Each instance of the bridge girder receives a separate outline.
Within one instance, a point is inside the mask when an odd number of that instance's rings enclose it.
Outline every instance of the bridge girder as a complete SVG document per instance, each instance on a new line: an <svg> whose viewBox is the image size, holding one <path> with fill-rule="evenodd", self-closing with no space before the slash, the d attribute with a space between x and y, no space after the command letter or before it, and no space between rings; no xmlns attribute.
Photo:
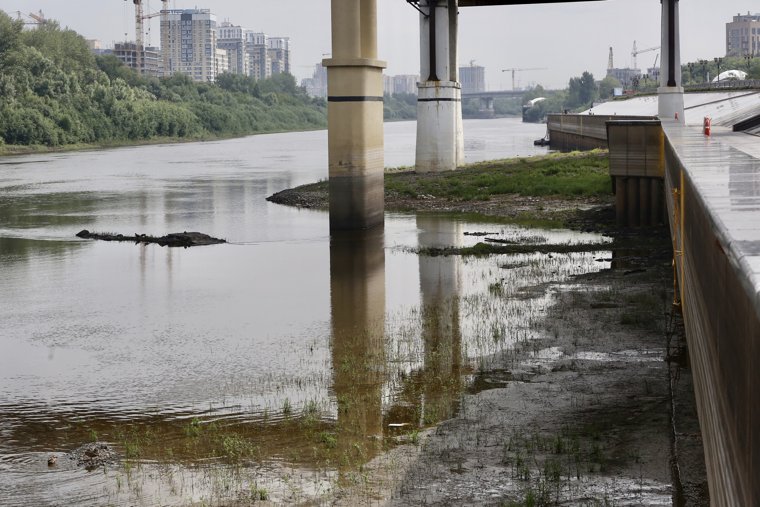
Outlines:
<svg viewBox="0 0 760 507"><path fill-rule="evenodd" d="M492 6L503 5L515 5L536 4L559 3L570 3L590 1L605 1L603 0L459 0L459 7L466 7Z"/></svg>

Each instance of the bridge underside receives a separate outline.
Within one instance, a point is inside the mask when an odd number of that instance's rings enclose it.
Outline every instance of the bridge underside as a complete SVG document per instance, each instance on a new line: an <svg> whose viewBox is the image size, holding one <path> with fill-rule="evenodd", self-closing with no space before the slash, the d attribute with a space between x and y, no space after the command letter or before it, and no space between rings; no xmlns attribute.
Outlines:
<svg viewBox="0 0 760 507"><path fill-rule="evenodd" d="M584 1L603 1L601 0L459 0L459 6L462 7L497 6L498 5L513 5L536 4L559 3L570 3Z"/></svg>

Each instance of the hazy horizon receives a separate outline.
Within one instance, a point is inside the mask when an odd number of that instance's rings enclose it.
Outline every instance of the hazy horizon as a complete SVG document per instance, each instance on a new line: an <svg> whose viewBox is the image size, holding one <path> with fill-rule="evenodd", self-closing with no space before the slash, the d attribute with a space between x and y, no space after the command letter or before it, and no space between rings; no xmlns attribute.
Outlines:
<svg viewBox="0 0 760 507"><path fill-rule="evenodd" d="M542 67L548 70L518 73L516 81L519 87L537 83L549 88L565 88L569 78L588 70L599 80L606 72L609 47L614 47L615 67L626 67L632 64L631 50L635 39L639 49L660 46L660 2L656 0L609 0L602 2L464 8L460 8L460 35L459 64L466 65L471 61L486 67L487 89L510 89L511 73L500 70L512 67ZM225 21L274 36L291 37L292 73L300 80L311 75L315 65L330 51L330 0L216 0L213 5L172 0L171 8L209 8L220 22ZM46 0L0 0L0 8L15 18L17 10L25 14L42 10L46 16L90 39L98 39L107 47L124 40L134 40L134 7L132 2L109 0L97 2ZM684 62L725 55L725 25L735 14L760 11L757 0L684 0L680 2L682 58ZM419 74L419 14L403 0L380 0L378 4L379 30L379 57L388 62L387 75ZM639 54L638 67L642 69L652 66L658 51ZM154 46L160 45L158 17L150 21L150 40ZM145 0L145 12L157 12L161 7L160 0Z"/></svg>

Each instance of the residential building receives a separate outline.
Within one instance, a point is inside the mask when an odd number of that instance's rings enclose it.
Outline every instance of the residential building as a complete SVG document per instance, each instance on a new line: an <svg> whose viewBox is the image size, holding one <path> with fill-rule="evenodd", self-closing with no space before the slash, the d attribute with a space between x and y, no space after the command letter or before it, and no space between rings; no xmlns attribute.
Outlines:
<svg viewBox="0 0 760 507"><path fill-rule="evenodd" d="M236 26L227 21L221 23L217 31L217 48L225 50L228 54L229 67L228 72L236 74L249 75L249 62L246 53L246 49L245 30L240 26Z"/></svg>
<svg viewBox="0 0 760 507"><path fill-rule="evenodd" d="M393 77L393 93L398 94L402 93L405 94L417 94L418 89L419 75L397 75Z"/></svg>
<svg viewBox="0 0 760 507"><path fill-rule="evenodd" d="M230 72L230 54L226 49L217 48L215 56L215 76L225 73Z"/></svg>
<svg viewBox="0 0 760 507"><path fill-rule="evenodd" d="M98 55L104 55L113 54L114 52L113 48L104 48L101 41L97 39L87 39L86 42L88 47L93 54Z"/></svg>
<svg viewBox="0 0 760 507"><path fill-rule="evenodd" d="M748 13L745 15L738 14L733 17L733 21L726 24L726 56L760 55L760 14L752 14Z"/></svg>
<svg viewBox="0 0 760 507"><path fill-rule="evenodd" d="M166 75L177 73L185 74L195 81L214 81L216 77L217 59L217 29L216 18L209 9L170 9L162 16L161 27L161 36L163 52L164 70Z"/></svg>
<svg viewBox="0 0 760 507"><path fill-rule="evenodd" d="M477 65L471 62L469 66L464 66L459 68L460 81L462 89L462 93L474 93L483 92L486 90L485 81L485 68Z"/></svg>
<svg viewBox="0 0 760 507"><path fill-rule="evenodd" d="M154 77L158 78L164 75L163 61L160 48L155 47L146 47L142 50L141 67L140 74L147 77ZM128 67L137 70L138 68L138 57L140 54L136 43L128 42L123 43L116 43L112 53ZM103 54L102 50L95 50L102 52L97 54Z"/></svg>
<svg viewBox="0 0 760 507"><path fill-rule="evenodd" d="M271 76L272 71L270 55L268 51L268 37L264 33L247 30L245 32L246 56L248 60L248 71L250 76L256 79L265 79Z"/></svg>
<svg viewBox="0 0 760 507"><path fill-rule="evenodd" d="M327 98L327 75L326 68L321 63L315 64L315 70L311 78L302 79L302 85L310 96L314 97Z"/></svg>
<svg viewBox="0 0 760 507"><path fill-rule="evenodd" d="M393 76L383 74L383 90L385 95L392 95L395 93L394 88Z"/></svg>
<svg viewBox="0 0 760 507"><path fill-rule="evenodd" d="M419 75L397 75L393 76L383 75L384 93L389 95L400 94L417 94L417 84L419 80Z"/></svg>
<svg viewBox="0 0 760 507"><path fill-rule="evenodd" d="M270 37L267 42L267 51L269 56L271 67L271 74L274 75L282 73L291 73L290 60L290 39L287 37Z"/></svg>

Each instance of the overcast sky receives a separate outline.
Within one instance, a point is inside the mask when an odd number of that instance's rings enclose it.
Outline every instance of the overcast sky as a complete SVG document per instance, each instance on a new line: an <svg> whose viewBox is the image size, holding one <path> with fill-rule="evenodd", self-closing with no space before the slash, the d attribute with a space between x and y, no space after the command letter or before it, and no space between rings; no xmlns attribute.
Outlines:
<svg viewBox="0 0 760 507"><path fill-rule="evenodd" d="M517 73L517 86L539 83L550 88L564 88L569 78L588 70L600 79L605 73L610 45L614 48L616 68L630 66L633 40L640 49L660 46L660 2L656 0L608 0L604 1L549 5L460 8L460 64L465 65L472 61L485 67L488 89L510 89L511 74L500 70L511 67L541 67L549 70ZM292 71L299 79L310 76L314 65L330 50L330 0L212 0L171 0L172 8L210 8L220 22L225 20L274 36L290 36L292 43ZM0 8L14 16L16 11L28 12L42 10L44 14L77 31L87 38L100 39L107 47L125 38L134 39L134 6L130 0L0 0ZM682 56L683 62L725 55L725 25L735 14L760 11L759 0L680 0ZM378 0L380 58L388 62L387 74L419 74L419 14L403 0ZM639 55L638 67L643 68L653 65L657 51ZM154 17L150 36L155 46L160 42L158 19ZM150 12L161 10L161 0L144 0L150 7Z"/></svg>

